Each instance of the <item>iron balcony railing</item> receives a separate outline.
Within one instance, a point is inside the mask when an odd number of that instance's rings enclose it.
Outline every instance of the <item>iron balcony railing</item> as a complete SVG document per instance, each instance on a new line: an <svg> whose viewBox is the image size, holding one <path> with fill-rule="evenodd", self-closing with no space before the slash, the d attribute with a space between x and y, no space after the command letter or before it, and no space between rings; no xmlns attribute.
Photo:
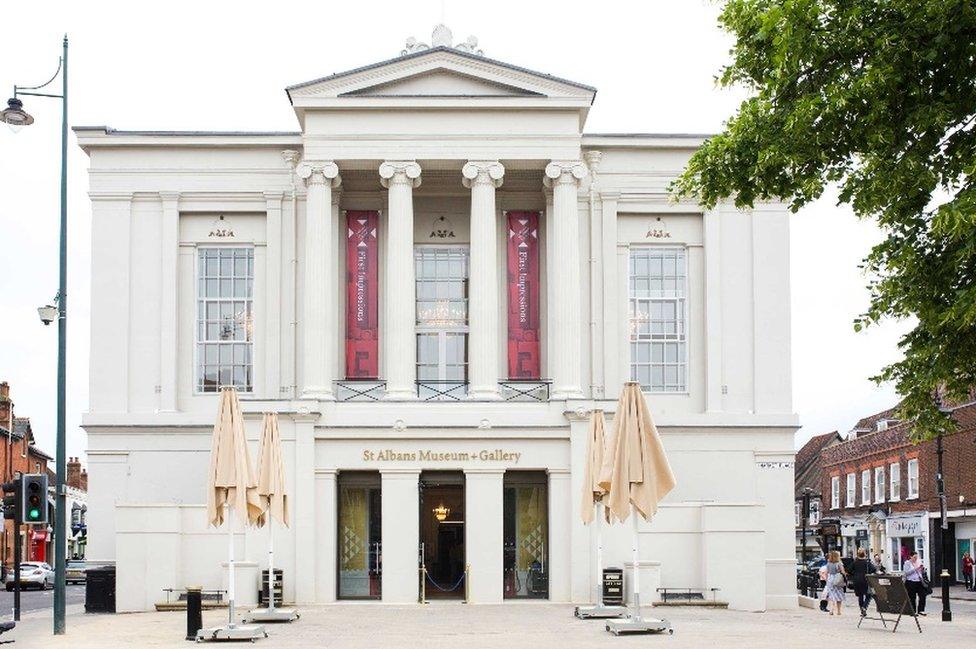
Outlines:
<svg viewBox="0 0 976 649"><path fill-rule="evenodd" d="M517 380L509 380L499 381L499 391L503 400L508 401L533 401L544 402L549 400L551 381L547 380L528 380L521 379Z"/></svg>
<svg viewBox="0 0 976 649"><path fill-rule="evenodd" d="M418 399L425 401L459 401L467 397L468 382L461 380L418 380L416 382Z"/></svg>
<svg viewBox="0 0 976 649"><path fill-rule="evenodd" d="M386 390L386 381L379 379L348 379L344 380L335 381L335 397L337 401L378 401L384 398Z"/></svg>

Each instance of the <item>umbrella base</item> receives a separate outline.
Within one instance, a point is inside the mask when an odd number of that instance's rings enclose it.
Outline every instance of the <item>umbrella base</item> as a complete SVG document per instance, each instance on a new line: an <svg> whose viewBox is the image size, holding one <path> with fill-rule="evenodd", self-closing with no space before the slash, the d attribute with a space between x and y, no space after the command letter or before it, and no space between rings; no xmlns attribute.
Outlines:
<svg viewBox="0 0 976 649"><path fill-rule="evenodd" d="M593 606L588 606L576 607L574 613L575 617L582 619L595 619L618 618L627 616L629 612L627 608L623 606L609 606L601 604Z"/></svg>
<svg viewBox="0 0 976 649"><path fill-rule="evenodd" d="M234 624L200 629L197 633L196 642L209 641L253 641L260 638L267 638L268 634L262 625L240 625Z"/></svg>
<svg viewBox="0 0 976 649"><path fill-rule="evenodd" d="M291 622L297 620L300 616L296 609L290 608L276 608L260 608L249 611L244 617L245 622L273 623L286 622Z"/></svg>
<svg viewBox="0 0 976 649"><path fill-rule="evenodd" d="M623 634L634 633L660 633L667 632L673 635L673 629L668 621L659 619L651 618L632 617L625 620L607 622L606 626L606 630L616 636Z"/></svg>

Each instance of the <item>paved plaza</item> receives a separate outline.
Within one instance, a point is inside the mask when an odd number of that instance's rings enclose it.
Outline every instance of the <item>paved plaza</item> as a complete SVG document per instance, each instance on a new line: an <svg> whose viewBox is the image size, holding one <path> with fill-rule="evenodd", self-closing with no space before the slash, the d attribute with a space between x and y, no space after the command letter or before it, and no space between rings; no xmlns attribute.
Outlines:
<svg viewBox="0 0 976 649"><path fill-rule="evenodd" d="M373 603L348 603L303 609L299 622L268 627L270 636L257 644L277 648L301 647L447 649L556 647L563 649L624 646L707 647L736 647L817 648L853 644L864 647L927 647L972 641L976 634L976 603L953 602L955 620L950 624L940 622L938 601L932 601L930 617L922 618L923 634L919 634L909 618L896 633L885 632L878 622L868 621L858 630L856 610L837 619L811 609L771 613L752 613L696 608L647 609L648 614L666 614L675 628L674 636L648 637L611 637L600 621L579 621L572 616L572 606L535 603L471 606L455 603L440 603L423 606L389 606ZM152 647L185 647L185 616L180 613L86 615L77 607L69 607L68 635L52 640L50 612L27 614L14 634L18 647L93 649ZM204 613L204 625L218 624L227 612L210 611Z"/></svg>

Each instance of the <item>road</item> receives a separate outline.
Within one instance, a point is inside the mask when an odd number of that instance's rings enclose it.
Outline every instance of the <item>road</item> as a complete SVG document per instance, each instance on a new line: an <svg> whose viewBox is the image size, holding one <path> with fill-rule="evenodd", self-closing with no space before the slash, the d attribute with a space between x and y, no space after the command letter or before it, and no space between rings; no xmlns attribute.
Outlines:
<svg viewBox="0 0 976 649"><path fill-rule="evenodd" d="M33 589L21 592L21 613L53 608L54 589L41 591ZM85 599L85 585L66 585L66 605L83 604ZM13 607L14 593L0 589L0 619L9 619Z"/></svg>

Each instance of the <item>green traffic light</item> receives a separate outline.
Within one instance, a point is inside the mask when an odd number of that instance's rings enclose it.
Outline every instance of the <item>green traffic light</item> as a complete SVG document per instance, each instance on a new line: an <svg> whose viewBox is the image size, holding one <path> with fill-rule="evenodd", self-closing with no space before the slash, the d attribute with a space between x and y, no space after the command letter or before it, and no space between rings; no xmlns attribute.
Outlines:
<svg viewBox="0 0 976 649"><path fill-rule="evenodd" d="M29 511L29 518L35 520L40 518L40 511L36 509L32 509L30 510Z"/></svg>

